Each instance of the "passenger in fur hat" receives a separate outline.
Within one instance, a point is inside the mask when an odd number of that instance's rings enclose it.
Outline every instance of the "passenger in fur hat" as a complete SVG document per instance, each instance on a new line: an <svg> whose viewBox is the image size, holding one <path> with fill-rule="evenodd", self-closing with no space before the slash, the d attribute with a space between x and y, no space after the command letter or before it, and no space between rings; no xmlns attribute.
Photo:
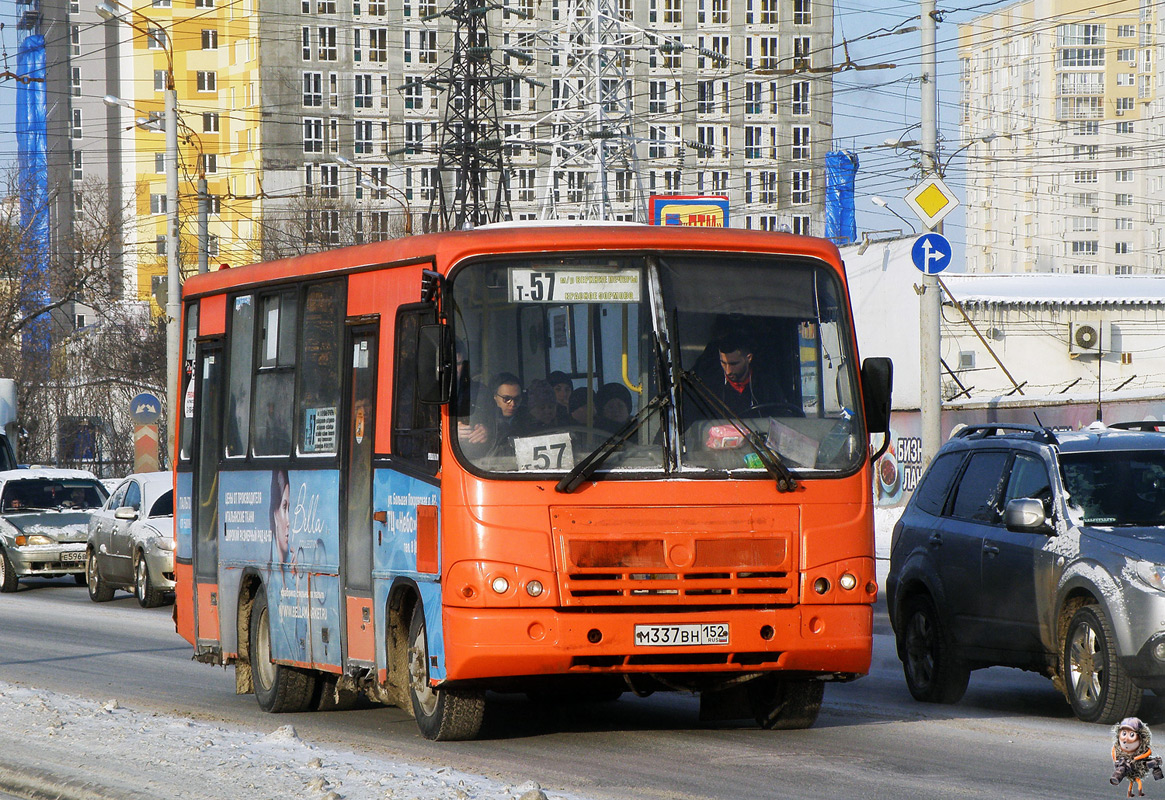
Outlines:
<svg viewBox="0 0 1165 800"><path fill-rule="evenodd" d="M1136 717L1128 717L1113 727L1114 741L1112 755L1114 771L1109 783L1118 785L1127 777L1129 781L1127 797L1133 797L1133 784L1135 783L1140 797L1144 795L1142 779L1151 769L1155 780L1160 780L1165 777L1161 767L1161 758L1153 756L1151 749L1151 732L1148 726Z"/></svg>

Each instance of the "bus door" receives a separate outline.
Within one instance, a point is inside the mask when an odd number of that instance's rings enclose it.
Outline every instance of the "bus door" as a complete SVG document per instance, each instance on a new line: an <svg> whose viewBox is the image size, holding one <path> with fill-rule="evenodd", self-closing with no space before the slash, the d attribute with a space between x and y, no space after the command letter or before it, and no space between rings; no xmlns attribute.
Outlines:
<svg viewBox="0 0 1165 800"><path fill-rule="evenodd" d="M375 651L375 624L372 599L373 463L376 401L377 325L363 325L348 327L348 405L344 475L346 504L344 545L341 549L345 616L344 662L373 666Z"/></svg>
<svg viewBox="0 0 1165 800"><path fill-rule="evenodd" d="M218 611L218 476L219 458L222 451L221 430L221 410L223 374L223 349L221 341L199 343L194 375L196 407L194 411L197 425L195 433L196 460L192 490L193 506L192 513L193 541L192 553L195 588L195 629L198 643L217 644L220 639Z"/></svg>

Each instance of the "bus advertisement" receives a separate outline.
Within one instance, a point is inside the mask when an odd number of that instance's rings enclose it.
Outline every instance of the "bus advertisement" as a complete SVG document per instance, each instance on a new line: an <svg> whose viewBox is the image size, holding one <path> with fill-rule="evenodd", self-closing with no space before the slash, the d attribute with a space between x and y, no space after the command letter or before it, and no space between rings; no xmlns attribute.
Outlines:
<svg viewBox="0 0 1165 800"><path fill-rule="evenodd" d="M578 224L510 224L397 239L194 276L184 286L182 381L176 469L176 625L201 662L235 666L235 685L270 713L344 707L362 695L411 712L425 738L473 739L481 730L487 691L576 700L680 690L699 694L701 719L753 718L764 728L804 728L815 722L827 682L855 679L870 669L875 573L870 434L887 431L892 367L886 359L858 360L843 266L833 244L805 237L730 229Z"/></svg>

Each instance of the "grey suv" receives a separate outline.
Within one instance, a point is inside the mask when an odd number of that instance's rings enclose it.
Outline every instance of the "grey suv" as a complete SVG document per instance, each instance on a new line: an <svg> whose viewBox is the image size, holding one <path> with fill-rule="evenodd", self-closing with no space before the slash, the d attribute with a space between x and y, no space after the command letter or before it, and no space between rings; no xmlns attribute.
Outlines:
<svg viewBox="0 0 1165 800"><path fill-rule="evenodd" d="M1053 679L1080 720L1109 724L1136 713L1145 690L1165 691L1165 432L1157 432L1157 423L1131 423L1105 427L1098 423L1084 431L1060 432L1041 427L1001 424L970 426L959 431L937 453L894 529L887 586L888 608L910 693L920 701L952 703L963 697L972 669L1001 664L1040 672Z"/></svg>

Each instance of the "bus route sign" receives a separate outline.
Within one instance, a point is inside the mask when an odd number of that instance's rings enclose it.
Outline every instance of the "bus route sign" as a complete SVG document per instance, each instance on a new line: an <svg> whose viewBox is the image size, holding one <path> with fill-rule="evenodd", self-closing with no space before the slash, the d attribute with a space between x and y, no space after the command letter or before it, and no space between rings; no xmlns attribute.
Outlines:
<svg viewBox="0 0 1165 800"><path fill-rule="evenodd" d="M517 269L510 269L509 281L510 301L516 303L638 303L640 299L640 272L634 269L610 270Z"/></svg>

